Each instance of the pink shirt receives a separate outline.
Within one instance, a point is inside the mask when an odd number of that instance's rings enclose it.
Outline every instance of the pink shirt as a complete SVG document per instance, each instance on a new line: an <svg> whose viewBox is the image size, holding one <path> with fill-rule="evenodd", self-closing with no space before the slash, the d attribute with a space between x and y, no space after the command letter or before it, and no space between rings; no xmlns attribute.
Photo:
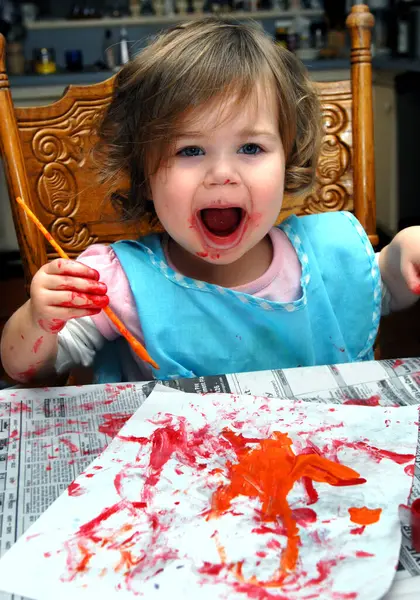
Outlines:
<svg viewBox="0 0 420 600"><path fill-rule="evenodd" d="M269 233L273 246L273 256L272 263L264 274L256 280L233 289L255 296L279 302L290 302L299 298L301 289L300 285L301 269L300 263L293 246L284 232L277 228L272 228ZM133 296L127 278L115 253L111 247L103 245L92 245L79 256L78 260L100 272L100 280L107 285L110 302L110 306L133 335L142 342L143 335ZM103 312L91 318L100 332L107 340L112 340L118 337L119 333ZM175 270L168 255L166 255L169 266Z"/></svg>

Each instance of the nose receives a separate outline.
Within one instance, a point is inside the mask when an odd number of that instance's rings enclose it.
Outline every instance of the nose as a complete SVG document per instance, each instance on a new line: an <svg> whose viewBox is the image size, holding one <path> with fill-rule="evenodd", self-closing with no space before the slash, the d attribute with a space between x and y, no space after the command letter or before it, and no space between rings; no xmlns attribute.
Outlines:
<svg viewBox="0 0 420 600"><path fill-rule="evenodd" d="M240 181L239 175L231 161L225 158L221 158L213 161L208 166L204 179L204 187L211 188L216 186L237 185Z"/></svg>

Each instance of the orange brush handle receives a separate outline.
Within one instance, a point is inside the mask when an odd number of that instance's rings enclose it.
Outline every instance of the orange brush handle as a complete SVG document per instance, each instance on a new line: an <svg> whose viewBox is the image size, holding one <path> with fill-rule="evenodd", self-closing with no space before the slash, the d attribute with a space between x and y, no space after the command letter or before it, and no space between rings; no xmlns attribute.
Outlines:
<svg viewBox="0 0 420 600"><path fill-rule="evenodd" d="M127 329L121 321L108 305L103 310L121 334L128 342L136 354L143 360L147 362L156 369L160 369L156 362L152 359L146 350L142 345ZM66 253L54 239L32 211L19 196L16 200L28 216L42 233L62 259L69 259L69 257Z"/></svg>

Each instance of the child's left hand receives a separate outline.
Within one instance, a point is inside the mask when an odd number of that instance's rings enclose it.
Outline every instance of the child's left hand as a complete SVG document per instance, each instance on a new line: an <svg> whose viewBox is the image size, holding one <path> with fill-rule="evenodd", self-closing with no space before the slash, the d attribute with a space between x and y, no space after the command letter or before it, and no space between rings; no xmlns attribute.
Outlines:
<svg viewBox="0 0 420 600"><path fill-rule="evenodd" d="M420 295L420 226L414 226L403 230L398 233L388 246L387 246L380 252L379 263L382 279L387 286L392 296L391 310L400 310L414 304L418 299Z"/></svg>

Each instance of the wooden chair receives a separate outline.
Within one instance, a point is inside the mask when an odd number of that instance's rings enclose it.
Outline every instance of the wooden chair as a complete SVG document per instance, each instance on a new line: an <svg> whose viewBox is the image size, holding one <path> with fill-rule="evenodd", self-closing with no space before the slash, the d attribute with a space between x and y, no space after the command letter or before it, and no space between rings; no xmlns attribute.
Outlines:
<svg viewBox="0 0 420 600"><path fill-rule="evenodd" d="M27 283L43 263L57 257L56 253L14 201L20 195L70 256L75 257L89 245L96 242L107 243L124 238L133 238L139 236L139 225L121 223L111 207L103 203L105 189L96 183L92 169L92 161L89 152L94 142L92 130L97 120L101 118L112 97L114 77L98 84L87 86L69 86L60 100L48 106L26 108L14 107L5 66L5 39L0 35L0 150L5 166L11 205L25 271ZM302 214L346 209L353 211L369 235L372 242L376 243L376 229L371 64L370 41L374 20L366 5L355 5L347 20L351 36L351 81L317 84L323 107L324 134L315 187L310 193L304 196L285 199L281 219L292 213Z"/></svg>

